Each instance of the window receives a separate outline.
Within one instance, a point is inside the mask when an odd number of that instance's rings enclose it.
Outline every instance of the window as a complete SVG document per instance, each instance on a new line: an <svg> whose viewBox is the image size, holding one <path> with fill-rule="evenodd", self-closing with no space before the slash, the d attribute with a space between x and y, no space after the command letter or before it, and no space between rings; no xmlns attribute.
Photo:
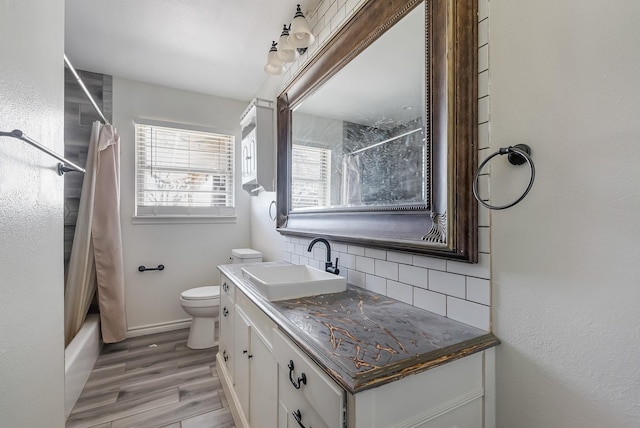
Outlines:
<svg viewBox="0 0 640 428"><path fill-rule="evenodd" d="M144 217L161 216L201 216L210 217L234 215L234 160L235 136L142 124L136 124L136 216Z"/></svg>
<svg viewBox="0 0 640 428"><path fill-rule="evenodd" d="M298 144L292 144L293 157L295 161L292 165L292 180L291 201L292 209L314 207L326 207L330 206L330 189L331 150L327 149Z"/></svg>

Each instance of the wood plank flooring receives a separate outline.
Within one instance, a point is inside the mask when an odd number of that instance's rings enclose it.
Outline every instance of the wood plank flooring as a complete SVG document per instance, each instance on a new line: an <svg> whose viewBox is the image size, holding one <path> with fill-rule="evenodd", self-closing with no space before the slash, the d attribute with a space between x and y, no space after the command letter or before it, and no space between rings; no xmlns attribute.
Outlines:
<svg viewBox="0 0 640 428"><path fill-rule="evenodd" d="M215 369L215 356L218 347L201 350L192 350L186 347L188 329L132 338L119 343L105 345L79 398L66 423L66 428L131 428L135 427L160 428L235 428L228 404Z"/></svg>

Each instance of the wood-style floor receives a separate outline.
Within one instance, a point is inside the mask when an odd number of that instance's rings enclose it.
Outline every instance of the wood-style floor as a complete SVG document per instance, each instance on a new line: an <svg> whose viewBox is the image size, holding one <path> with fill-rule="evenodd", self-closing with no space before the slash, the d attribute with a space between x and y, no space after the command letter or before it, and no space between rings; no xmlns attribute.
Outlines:
<svg viewBox="0 0 640 428"><path fill-rule="evenodd" d="M121 343L105 345L81 395L67 421L66 428L92 427L99 428L128 428L137 427L160 428L234 428L234 424L228 404L215 369L215 356L218 347L201 350L192 350L186 347L187 329L127 339Z"/></svg>

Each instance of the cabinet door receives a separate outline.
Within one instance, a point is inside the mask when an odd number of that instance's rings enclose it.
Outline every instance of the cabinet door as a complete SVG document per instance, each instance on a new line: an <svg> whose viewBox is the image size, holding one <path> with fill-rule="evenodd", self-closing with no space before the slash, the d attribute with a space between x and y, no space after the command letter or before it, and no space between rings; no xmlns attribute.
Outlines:
<svg viewBox="0 0 640 428"><path fill-rule="evenodd" d="M219 352L233 383L234 380L234 358L235 354L234 347L234 305L232 300L227 292L222 292L220 299L219 333ZM226 278L223 276L223 284L229 284L229 281L224 281Z"/></svg>
<svg viewBox="0 0 640 428"><path fill-rule="evenodd" d="M278 366L269 349L259 336L254 329L251 329L250 336L250 348L251 353L250 366L250 375L249 420L252 427L257 428L275 428L277 421L277 406Z"/></svg>
<svg viewBox="0 0 640 428"><path fill-rule="evenodd" d="M244 183L256 178L257 153L256 140L256 131L255 127L250 133L243 138L241 145L242 181Z"/></svg>
<svg viewBox="0 0 640 428"><path fill-rule="evenodd" d="M250 367L249 365L251 357L249 346L250 334L250 329L249 322L245 314L237 306L235 309L235 340L234 353L235 357L234 366L234 371L235 390L243 413L249 417L249 395Z"/></svg>

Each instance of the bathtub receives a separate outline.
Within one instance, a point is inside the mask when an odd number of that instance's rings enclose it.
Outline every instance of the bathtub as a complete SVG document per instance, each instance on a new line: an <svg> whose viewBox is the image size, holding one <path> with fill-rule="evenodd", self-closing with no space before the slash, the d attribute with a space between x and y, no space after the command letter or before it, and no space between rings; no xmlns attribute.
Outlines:
<svg viewBox="0 0 640 428"><path fill-rule="evenodd" d="M89 314L77 335L65 349L65 419L69 416L79 397L98 357L102 346L100 339L100 326L98 314Z"/></svg>

